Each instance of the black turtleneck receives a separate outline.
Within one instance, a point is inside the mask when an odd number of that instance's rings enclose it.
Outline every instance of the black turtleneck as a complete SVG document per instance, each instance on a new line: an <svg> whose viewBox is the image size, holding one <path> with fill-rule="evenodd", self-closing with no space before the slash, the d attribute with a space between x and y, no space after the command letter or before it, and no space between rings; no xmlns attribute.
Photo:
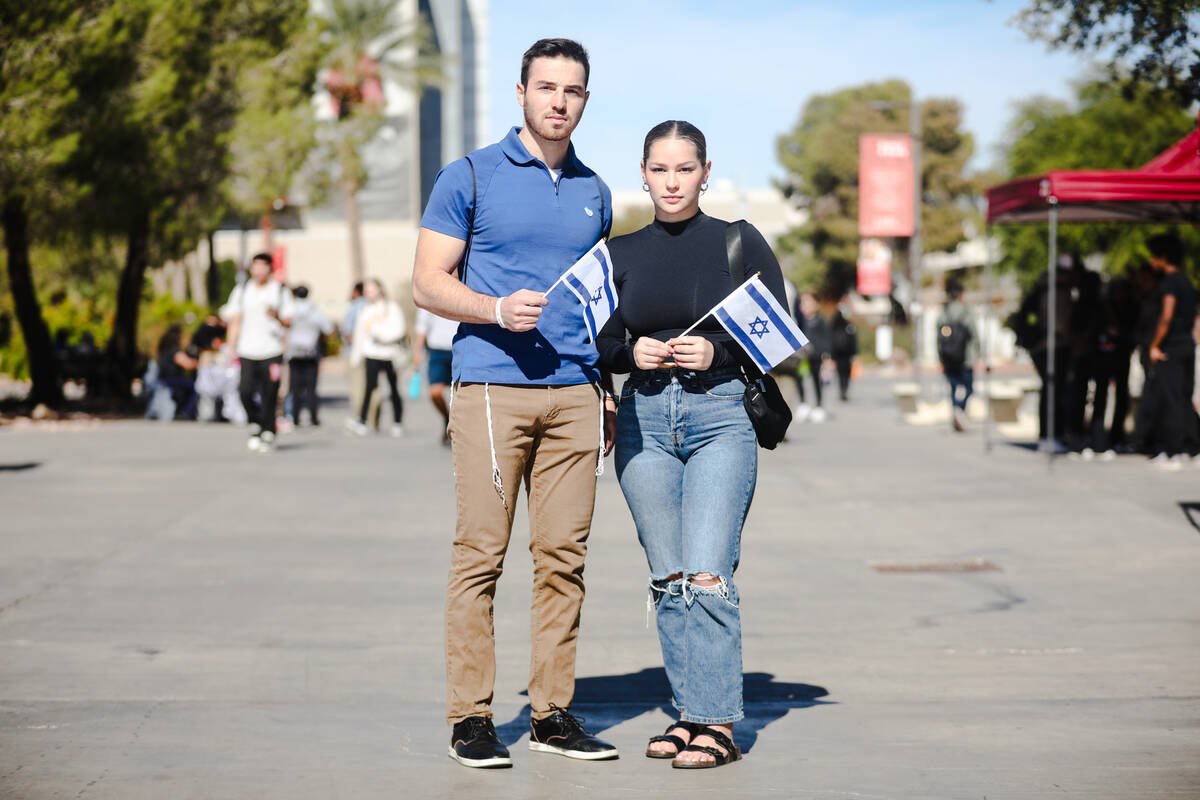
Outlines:
<svg viewBox="0 0 1200 800"><path fill-rule="evenodd" d="M602 368L614 373L629 373L634 367L631 344L643 335L665 341L683 332L732 291L725 236L728 223L700 213L682 222L655 222L636 232L608 241L620 305L598 335L596 342ZM768 244L754 227L744 223L742 235L746 277L761 271L761 279L784 307L788 307L780 267ZM752 366L752 361L711 315L692 332L714 343L714 357L710 369L739 365Z"/></svg>

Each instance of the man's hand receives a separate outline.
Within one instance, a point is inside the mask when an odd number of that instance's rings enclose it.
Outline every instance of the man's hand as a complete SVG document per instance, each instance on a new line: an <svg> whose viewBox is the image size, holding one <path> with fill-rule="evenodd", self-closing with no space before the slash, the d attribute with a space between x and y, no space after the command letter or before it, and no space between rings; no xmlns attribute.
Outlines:
<svg viewBox="0 0 1200 800"><path fill-rule="evenodd" d="M500 303L500 316L506 329L518 332L524 332L534 329L542 312L542 308L548 304L547 298L540 292L522 289L502 299Z"/></svg>
<svg viewBox="0 0 1200 800"><path fill-rule="evenodd" d="M1160 347L1152 345L1149 352L1151 362L1160 362L1168 360L1168 357Z"/></svg>
<svg viewBox="0 0 1200 800"><path fill-rule="evenodd" d="M685 336L671 339L666 343L673 352L675 364L681 368L697 371L703 371L708 369L712 363L714 352L712 343L702 336Z"/></svg>
<svg viewBox="0 0 1200 800"><path fill-rule="evenodd" d="M666 366L671 366L667 363L672 356L672 349L665 343L651 337L641 337L633 344L633 356L635 365L640 369L647 370L657 369Z"/></svg>
<svg viewBox="0 0 1200 800"><path fill-rule="evenodd" d="M616 403L614 399L606 397L604 401L604 455L607 456L612 452L615 442L617 409Z"/></svg>

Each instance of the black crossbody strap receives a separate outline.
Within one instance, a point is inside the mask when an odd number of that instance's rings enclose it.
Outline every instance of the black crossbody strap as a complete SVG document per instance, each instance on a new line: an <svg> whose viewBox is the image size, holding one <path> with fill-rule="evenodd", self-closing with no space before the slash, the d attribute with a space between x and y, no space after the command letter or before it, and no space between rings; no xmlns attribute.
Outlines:
<svg viewBox="0 0 1200 800"><path fill-rule="evenodd" d="M742 241L741 228L742 221L738 220L727 225L726 234L727 255L731 282L732 287L736 289L745 281L745 265Z"/></svg>
<svg viewBox="0 0 1200 800"><path fill-rule="evenodd" d="M743 249L742 236L743 219L727 224L726 235L727 256L732 289L740 287L746 281L746 268ZM761 373L755 368L747 370L743 365L742 369L748 381L758 380L755 376L761 377Z"/></svg>
<svg viewBox="0 0 1200 800"><path fill-rule="evenodd" d="M473 195L468 220L469 226L463 255L458 268L459 279L465 284L468 260L474 233L474 227L478 201L476 172L472 161L469 156L465 156L471 170Z"/></svg>
<svg viewBox="0 0 1200 800"><path fill-rule="evenodd" d="M602 233L601 238L606 241L611 231L612 223L612 219L605 223L606 206L603 187L597 174L595 177L600 198L600 210L602 225Z"/></svg>

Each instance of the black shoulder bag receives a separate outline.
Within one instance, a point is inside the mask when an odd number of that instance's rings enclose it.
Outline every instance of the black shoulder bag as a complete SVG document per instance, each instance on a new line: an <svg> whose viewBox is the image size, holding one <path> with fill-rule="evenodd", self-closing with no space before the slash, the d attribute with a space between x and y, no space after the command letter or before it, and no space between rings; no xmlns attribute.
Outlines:
<svg viewBox="0 0 1200 800"><path fill-rule="evenodd" d="M743 401L745 409L753 425L758 443L763 448L773 450L784 437L792 419L792 414L774 378L768 374L764 375L752 369L758 375L757 379L743 368L747 381ZM726 230L727 253L732 287L736 289L744 283L746 270L742 245L741 220L729 224Z"/></svg>

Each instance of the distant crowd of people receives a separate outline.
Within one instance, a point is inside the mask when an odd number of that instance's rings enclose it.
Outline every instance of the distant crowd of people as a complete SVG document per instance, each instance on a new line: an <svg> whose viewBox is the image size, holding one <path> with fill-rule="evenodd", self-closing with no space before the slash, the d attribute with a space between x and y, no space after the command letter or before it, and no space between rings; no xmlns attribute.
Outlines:
<svg viewBox="0 0 1200 800"><path fill-rule="evenodd" d="M793 316L798 326L808 339L808 344L780 364L773 372L776 376L790 379L796 387L798 403L793 413L793 423L823 423L829 418L824 404L825 389L836 381L840 402L847 402L855 361L859 352L857 328L840 304L830 302L824 309L815 292L797 290L789 281L785 284L791 303Z"/></svg>
<svg viewBox="0 0 1200 800"><path fill-rule="evenodd" d="M222 420L251 427L247 448L265 453L273 449L280 428L321 424L318 381L321 359L331 351L331 337L339 336L348 358L351 415L346 421L347 432L363 436L375 427L382 400L389 400L392 412L391 436L403 436L404 399L399 375L410 364L409 337L405 317L398 303L388 298L382 283L373 279L354 285L344 319L338 327L309 299L309 288L301 284L289 287L274 278L272 255L262 252L251 259L248 278L237 286L217 314L206 317L186 341L183 325L172 325L162 336L144 377L147 416L165 421L187 419L209 422ZM418 314L410 365L428 370L430 398L445 423L448 419L447 388L450 382L451 346L458 324L421 310ZM418 372L409 393L416 397L420 381ZM382 398L375 392L382 381L386 390ZM450 443L443 424L442 443Z"/></svg>
<svg viewBox="0 0 1200 800"><path fill-rule="evenodd" d="M1042 273L1007 322L1019 346L1029 353L1042 384L1039 400L1039 448L1062 453L1077 453L1081 457L1110 459L1123 452L1150 455L1157 464L1174 469L1200 455L1200 420L1194 406L1196 346L1196 289L1181 268L1184 247L1176 234L1158 234L1148 242L1149 264L1134 274L1103 280L1099 273L1086 269L1078 255L1066 254L1058 261L1052 310L1049 271ZM950 390L955 430L963 430L967 398L972 394L973 364L979 356L979 337L968 308L962 303L962 286L951 280L947 285L948 300L937 321L938 353ZM1138 398L1131 389L1131 370L1135 355L1145 378ZM1131 429L1129 415L1136 405Z"/></svg>

